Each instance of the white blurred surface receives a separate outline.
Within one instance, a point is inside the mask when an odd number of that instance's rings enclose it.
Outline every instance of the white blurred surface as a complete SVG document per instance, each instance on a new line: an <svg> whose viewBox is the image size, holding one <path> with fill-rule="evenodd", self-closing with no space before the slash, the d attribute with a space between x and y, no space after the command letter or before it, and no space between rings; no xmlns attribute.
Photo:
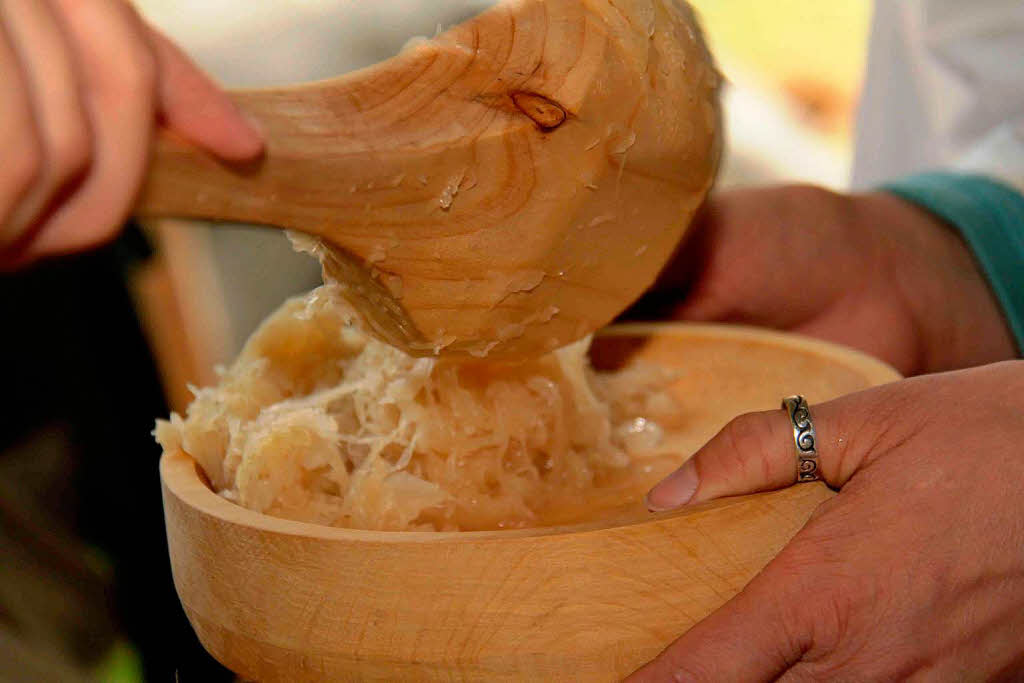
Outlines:
<svg viewBox="0 0 1024 683"><path fill-rule="evenodd" d="M229 86L246 87L283 84L325 78L374 64L396 54L411 37L435 35L438 31L471 17L495 3L491 0L136 0L136 4L149 20L173 38L208 71Z"/></svg>
<svg viewBox="0 0 1024 683"><path fill-rule="evenodd" d="M872 35L872 51L859 121L855 186L866 188L900 176L938 168L953 168L993 176L1024 191L1024 0L973 0L964 3L951 0L878 0Z"/></svg>
<svg viewBox="0 0 1024 683"><path fill-rule="evenodd" d="M793 104L778 93L759 83L755 77L743 74L740 68L721 65L730 80L723 93L727 146L718 188L789 182L811 183L837 190L844 190L849 184L851 162L849 150L835 144L824 134L801 123Z"/></svg>

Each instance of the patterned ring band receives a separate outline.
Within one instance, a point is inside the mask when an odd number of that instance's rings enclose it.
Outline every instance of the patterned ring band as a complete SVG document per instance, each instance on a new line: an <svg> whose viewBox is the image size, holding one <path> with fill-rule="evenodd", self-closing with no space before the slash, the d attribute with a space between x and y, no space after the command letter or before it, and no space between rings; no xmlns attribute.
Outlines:
<svg viewBox="0 0 1024 683"><path fill-rule="evenodd" d="M803 396L796 395L782 399L782 408L788 413L792 426L797 458L796 467L796 479L797 483L812 482L820 480L818 461L818 455L816 449L816 433L808 405Z"/></svg>

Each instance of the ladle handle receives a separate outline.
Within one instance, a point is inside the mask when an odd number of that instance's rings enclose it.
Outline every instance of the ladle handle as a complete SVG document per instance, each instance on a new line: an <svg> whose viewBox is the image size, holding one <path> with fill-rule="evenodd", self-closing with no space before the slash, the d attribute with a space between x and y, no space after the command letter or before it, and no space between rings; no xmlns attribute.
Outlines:
<svg viewBox="0 0 1024 683"><path fill-rule="evenodd" d="M140 216L196 218L224 221L276 224L273 212L274 187L277 182L268 171L267 156L276 152L272 143L268 143L268 153L260 160L247 164L226 164L169 132L161 131L155 138L148 175L136 204L135 213Z"/></svg>
<svg viewBox="0 0 1024 683"><path fill-rule="evenodd" d="M302 231L323 237L340 247L351 248L346 235L335 228L340 224L366 221L365 202L338 187L349 188L366 166L366 143L357 136L343 134L352 123L339 114L334 86L329 81L311 86L298 86L274 90L236 91L231 95L240 109L261 128L265 139L265 153L260 160L247 164L228 164L164 130L156 136L148 176L135 207L139 216L194 218L258 224ZM360 118L358 110L350 118Z"/></svg>

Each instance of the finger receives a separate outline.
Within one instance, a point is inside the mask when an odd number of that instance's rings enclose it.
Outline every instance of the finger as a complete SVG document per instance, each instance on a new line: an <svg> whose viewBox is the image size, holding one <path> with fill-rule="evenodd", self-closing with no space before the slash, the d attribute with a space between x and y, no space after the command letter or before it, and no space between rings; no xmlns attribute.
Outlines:
<svg viewBox="0 0 1024 683"><path fill-rule="evenodd" d="M794 584L785 582L785 576L770 565L747 586L747 587L714 613L696 625L673 643L656 658L626 679L630 683L661 683L665 681L684 681L691 683L730 681L767 681L775 679L797 662L810 647L810 629L806 627L800 599L788 599L786 589Z"/></svg>
<svg viewBox="0 0 1024 683"><path fill-rule="evenodd" d="M788 329L813 318L847 291L850 277L837 277L837 271L846 272L859 257L851 255L848 225L850 220L849 199L818 188L803 186L735 190L711 198L700 215L694 231L689 262L683 261L682 269L692 268L693 281L685 299L675 312L676 317L701 321L732 321ZM670 273L677 267L671 264L667 269Z"/></svg>
<svg viewBox="0 0 1024 683"><path fill-rule="evenodd" d="M725 320L735 313L737 304L727 286L723 288L716 265L723 252L728 250L728 240L724 238L730 229L726 217L730 206L738 201L735 194L722 197L709 197L694 219L690 233L670 264L664 269L657 286L668 288L680 297L673 312L675 318L701 322Z"/></svg>
<svg viewBox="0 0 1024 683"><path fill-rule="evenodd" d="M158 31L147 27L147 31L157 59L159 73L158 86L158 107L164 123L181 136L227 161L248 161L259 157L263 150L262 136L243 115L228 96L212 81L175 45Z"/></svg>
<svg viewBox="0 0 1024 683"><path fill-rule="evenodd" d="M691 248L694 252L689 266L695 269L693 283L676 312L677 317L695 321L748 320L755 314L774 313L777 306L767 305L764 299L772 296L776 279L775 266L782 262L785 235L778 235L778 219L773 209L773 195L765 190L747 189L711 198L698 217L700 222L695 225ZM765 282L768 273L772 275L771 282Z"/></svg>
<svg viewBox="0 0 1024 683"><path fill-rule="evenodd" d="M34 184L10 219L9 227L15 234L24 235L39 222L65 187L81 175L87 166L91 151L90 133L85 112L79 97L79 90L71 53L65 36L48 0L1 0L0 17L7 29L25 75L34 118L39 131L43 158L42 167Z"/></svg>
<svg viewBox="0 0 1024 683"><path fill-rule="evenodd" d="M786 410L746 414L734 419L682 466L653 488L647 495L647 506L654 511L664 511L721 497L782 488L795 483L798 462L793 425ZM913 428L908 422L889 423L885 418L896 398L891 386L877 388L810 407L811 418L815 427L819 474L831 486L841 488L856 471L870 461L874 454L884 451L886 442L898 438L902 431Z"/></svg>
<svg viewBox="0 0 1024 683"><path fill-rule="evenodd" d="M43 157L42 146L34 120L27 80L3 22L0 22L0 148L3 152L3 162L0 166L0 251L6 250L21 237L15 230L12 220L23 197L31 191L41 170Z"/></svg>
<svg viewBox="0 0 1024 683"><path fill-rule="evenodd" d="M64 23L80 68L83 102L93 134L93 161L88 173L73 195L55 211L29 248L35 254L54 254L96 246L112 238L126 217L142 181L155 122L156 61L134 10L118 0L52 0Z"/></svg>

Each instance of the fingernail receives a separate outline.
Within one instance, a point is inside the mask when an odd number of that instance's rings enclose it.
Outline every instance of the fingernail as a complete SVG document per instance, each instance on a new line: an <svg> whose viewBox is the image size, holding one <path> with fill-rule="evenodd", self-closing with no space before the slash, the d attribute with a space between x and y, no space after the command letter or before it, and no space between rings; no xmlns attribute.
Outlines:
<svg viewBox="0 0 1024 683"><path fill-rule="evenodd" d="M690 460L663 480L648 492L645 501L649 510L653 512L662 512L676 509L689 503L694 496L699 484L699 479L694 462Z"/></svg>

